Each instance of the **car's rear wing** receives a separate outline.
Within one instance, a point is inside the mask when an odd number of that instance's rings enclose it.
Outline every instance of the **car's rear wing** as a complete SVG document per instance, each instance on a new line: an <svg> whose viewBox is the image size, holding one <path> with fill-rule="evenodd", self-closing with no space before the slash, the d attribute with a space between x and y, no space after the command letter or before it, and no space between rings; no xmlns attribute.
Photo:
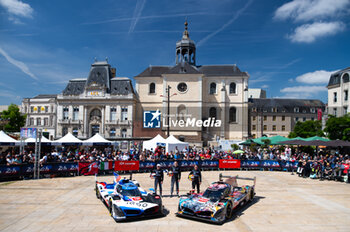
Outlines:
<svg viewBox="0 0 350 232"><path fill-rule="evenodd" d="M234 176L226 176L221 173L219 175L219 180L222 181L223 181L223 178L228 178L226 179L230 181L228 182L233 182L236 184L230 184L233 185L237 185L237 181L235 180L239 179L244 180L249 180L254 181L254 187L256 184L256 177L252 178L240 177L238 175Z"/></svg>

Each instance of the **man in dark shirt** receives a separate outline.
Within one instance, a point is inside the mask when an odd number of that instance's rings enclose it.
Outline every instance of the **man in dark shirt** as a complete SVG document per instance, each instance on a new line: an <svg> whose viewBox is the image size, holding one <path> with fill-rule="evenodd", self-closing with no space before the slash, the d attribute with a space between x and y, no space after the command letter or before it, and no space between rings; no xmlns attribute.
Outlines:
<svg viewBox="0 0 350 232"><path fill-rule="evenodd" d="M171 170L173 174L171 178L171 197L172 197L175 183L176 187L177 196L179 196L179 182L181 178L181 168L179 166L177 161L176 160L171 168Z"/></svg>
<svg viewBox="0 0 350 232"><path fill-rule="evenodd" d="M155 171L154 170L155 176L155 180L154 184L155 188L153 189L155 189L155 193L157 193L157 188L159 184L160 196L162 196L162 185L164 177L163 170L161 169L161 165L159 164L157 164L157 167Z"/></svg>
<svg viewBox="0 0 350 232"><path fill-rule="evenodd" d="M190 173L190 175L193 174L192 187L193 191L194 190L196 186L197 188L197 193L200 193L200 185L202 181L201 171L199 170L198 165L195 165L193 170Z"/></svg>

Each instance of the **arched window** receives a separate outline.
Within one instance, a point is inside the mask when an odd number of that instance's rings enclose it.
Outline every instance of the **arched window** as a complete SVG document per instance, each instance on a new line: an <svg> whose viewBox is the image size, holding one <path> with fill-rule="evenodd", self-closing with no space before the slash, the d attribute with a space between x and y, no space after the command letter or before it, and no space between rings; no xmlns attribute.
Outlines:
<svg viewBox="0 0 350 232"><path fill-rule="evenodd" d="M101 118L101 111L99 109L95 109L91 111L90 116L90 120L95 120L93 119L100 120Z"/></svg>
<svg viewBox="0 0 350 232"><path fill-rule="evenodd" d="M121 136L122 138L126 138L127 136L127 128L126 130L125 128L121 130Z"/></svg>
<svg viewBox="0 0 350 232"><path fill-rule="evenodd" d="M210 92L208 93L212 94L216 94L216 83L214 82L213 81L210 85Z"/></svg>
<svg viewBox="0 0 350 232"><path fill-rule="evenodd" d="M215 107L211 107L209 110L209 117L212 118L217 118L217 111Z"/></svg>
<svg viewBox="0 0 350 232"><path fill-rule="evenodd" d="M150 94L154 94L155 92L155 83L150 83L149 86L149 92Z"/></svg>
<svg viewBox="0 0 350 232"><path fill-rule="evenodd" d="M232 82L233 83L230 83L229 93L231 94L235 94L236 92L236 83Z"/></svg>
<svg viewBox="0 0 350 232"><path fill-rule="evenodd" d="M229 114L229 122L236 122L237 119L236 114L236 108L234 107L230 107Z"/></svg>
<svg viewBox="0 0 350 232"><path fill-rule="evenodd" d="M179 105L177 109L177 114L178 120L185 120L186 110L186 106L184 105Z"/></svg>
<svg viewBox="0 0 350 232"><path fill-rule="evenodd" d="M345 83L349 82L349 74L347 73L343 75L343 83Z"/></svg>

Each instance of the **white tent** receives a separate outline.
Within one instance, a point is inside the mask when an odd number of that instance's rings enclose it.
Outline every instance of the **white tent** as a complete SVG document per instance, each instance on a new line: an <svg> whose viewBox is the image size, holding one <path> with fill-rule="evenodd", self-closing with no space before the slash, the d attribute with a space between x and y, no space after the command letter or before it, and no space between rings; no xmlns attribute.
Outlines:
<svg viewBox="0 0 350 232"><path fill-rule="evenodd" d="M10 146L19 145L19 141L18 141L7 135L4 131L0 131L0 145L6 146Z"/></svg>
<svg viewBox="0 0 350 232"><path fill-rule="evenodd" d="M63 137L59 139L52 142L52 145L81 145L82 143L82 141L74 136L70 133L67 134Z"/></svg>
<svg viewBox="0 0 350 232"><path fill-rule="evenodd" d="M91 146L96 145L111 145L112 143L112 141L110 141L104 138L98 133L96 134L92 137L88 139L83 141L83 145Z"/></svg>
<svg viewBox="0 0 350 232"><path fill-rule="evenodd" d="M43 136L42 135L41 142L42 143L51 144L52 141ZM35 138L29 138L24 141L26 145L30 143L35 143Z"/></svg>
<svg viewBox="0 0 350 232"><path fill-rule="evenodd" d="M154 151L157 146L160 145L165 147L166 145L166 141L162 136L158 134L157 136L150 140L144 141L143 144L143 149L150 150Z"/></svg>
<svg viewBox="0 0 350 232"><path fill-rule="evenodd" d="M180 152L181 151L186 147L188 148L189 144L187 142L183 142L179 140L175 137L172 135L170 135L166 140L166 152L174 152L177 146L177 148Z"/></svg>

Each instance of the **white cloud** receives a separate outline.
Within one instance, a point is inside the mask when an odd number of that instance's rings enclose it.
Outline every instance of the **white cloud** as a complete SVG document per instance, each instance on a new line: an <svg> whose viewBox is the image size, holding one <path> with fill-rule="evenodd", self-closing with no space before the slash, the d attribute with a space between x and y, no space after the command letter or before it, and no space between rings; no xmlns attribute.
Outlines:
<svg viewBox="0 0 350 232"><path fill-rule="evenodd" d="M348 13L347 10L350 4L350 0L294 0L287 3L278 8L275 13L274 18L281 20L291 19L297 21L304 21L317 20L337 16L342 13Z"/></svg>
<svg viewBox="0 0 350 232"><path fill-rule="evenodd" d="M31 72L26 64L13 58L9 55L1 48L0 49L0 54L1 54L5 57L8 62L12 64L18 68L23 72L28 75L32 78L36 80L38 80L38 78Z"/></svg>
<svg viewBox="0 0 350 232"><path fill-rule="evenodd" d="M267 84L261 86L262 89L266 89L269 88L269 85L265 85Z"/></svg>
<svg viewBox="0 0 350 232"><path fill-rule="evenodd" d="M292 87L287 87L280 90L281 93L284 93L284 95L280 97L285 98L297 98L301 99L306 98L318 98L316 97L319 93L327 91L326 87L324 86L294 86Z"/></svg>
<svg viewBox="0 0 350 232"><path fill-rule="evenodd" d="M310 43L314 42L317 38L333 35L345 29L345 24L341 22L314 22L316 23L302 25L296 28L293 34L288 36L289 39L293 42L306 43Z"/></svg>
<svg viewBox="0 0 350 232"><path fill-rule="evenodd" d="M31 18L33 13L33 9L30 5L19 0L0 0L0 5L7 10L10 14L22 17Z"/></svg>
<svg viewBox="0 0 350 232"><path fill-rule="evenodd" d="M328 83L330 77L332 73L336 72L338 70L334 71L330 71L320 70L316 70L318 71L310 72L306 73L296 77L296 81L301 83L310 84L324 84Z"/></svg>

